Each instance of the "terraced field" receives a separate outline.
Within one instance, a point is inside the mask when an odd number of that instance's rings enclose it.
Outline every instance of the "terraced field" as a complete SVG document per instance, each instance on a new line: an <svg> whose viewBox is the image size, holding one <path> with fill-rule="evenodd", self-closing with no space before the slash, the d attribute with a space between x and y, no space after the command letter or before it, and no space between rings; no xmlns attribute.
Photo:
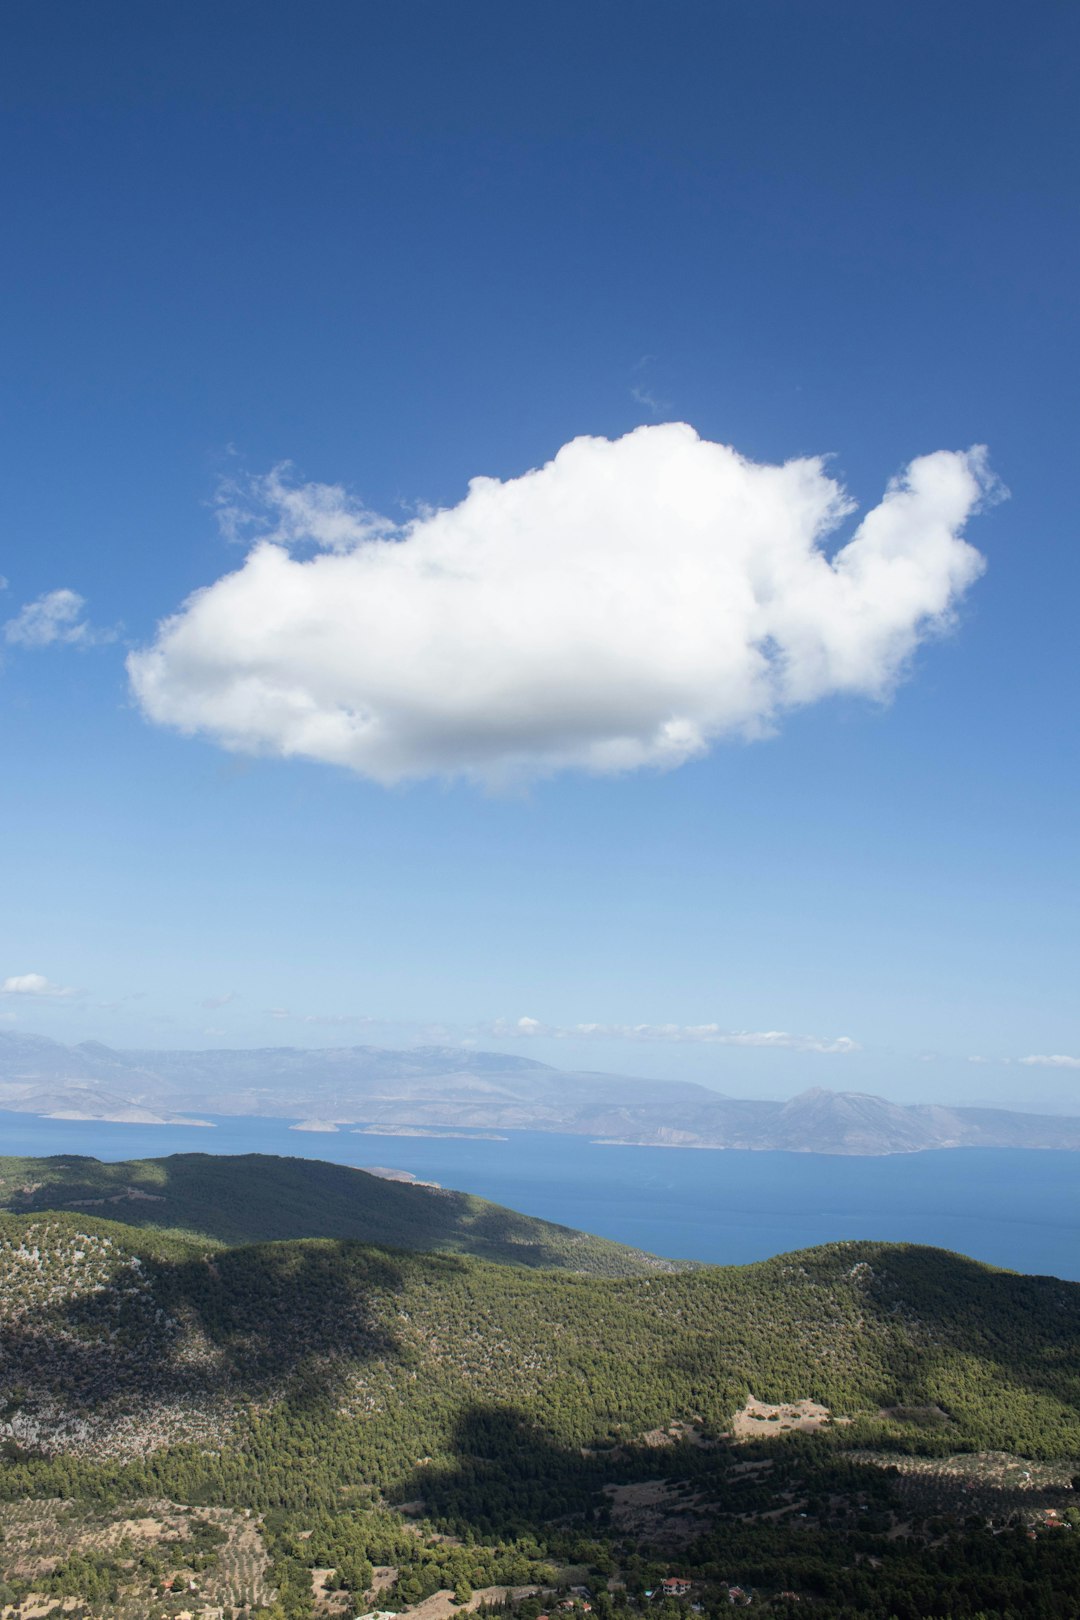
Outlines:
<svg viewBox="0 0 1080 1620"><path fill-rule="evenodd" d="M117 1620L155 1620L184 1613L207 1617L268 1606L274 1599L268 1556L258 1519L250 1513L222 1508L191 1508L163 1499L140 1499L109 1510L80 1503L49 1499L0 1505L1 1553L3 1572L1 1617L70 1614L88 1603L104 1608Z"/></svg>

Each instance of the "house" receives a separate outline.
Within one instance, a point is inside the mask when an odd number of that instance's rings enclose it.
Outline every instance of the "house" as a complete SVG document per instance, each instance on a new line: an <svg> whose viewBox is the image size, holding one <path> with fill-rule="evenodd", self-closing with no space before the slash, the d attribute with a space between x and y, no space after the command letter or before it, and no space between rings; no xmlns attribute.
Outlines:
<svg viewBox="0 0 1080 1620"><path fill-rule="evenodd" d="M662 1579L662 1594L666 1597L676 1597L685 1595L690 1592L692 1583L684 1577L674 1576Z"/></svg>

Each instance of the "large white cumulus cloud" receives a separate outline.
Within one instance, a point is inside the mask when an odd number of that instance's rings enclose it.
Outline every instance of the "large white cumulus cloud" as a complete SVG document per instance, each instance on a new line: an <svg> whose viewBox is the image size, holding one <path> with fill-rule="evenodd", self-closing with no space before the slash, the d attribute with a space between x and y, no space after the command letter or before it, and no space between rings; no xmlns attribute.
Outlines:
<svg viewBox="0 0 1080 1620"><path fill-rule="evenodd" d="M948 623L956 601L984 566L960 531L989 485L982 451L938 452L915 460L832 556L823 543L853 507L819 458L761 466L677 423L643 427L618 440L576 438L540 469L513 480L475 479L459 506L426 514L397 529L361 510L334 486L288 486L276 475L261 486L278 522L236 571L194 594L128 662L135 695L150 719L214 738L228 749L296 756L342 765L384 783L423 775L459 773L490 780L576 767L598 772L678 765L726 735L762 735L785 710L837 693L888 695L921 638Z"/></svg>

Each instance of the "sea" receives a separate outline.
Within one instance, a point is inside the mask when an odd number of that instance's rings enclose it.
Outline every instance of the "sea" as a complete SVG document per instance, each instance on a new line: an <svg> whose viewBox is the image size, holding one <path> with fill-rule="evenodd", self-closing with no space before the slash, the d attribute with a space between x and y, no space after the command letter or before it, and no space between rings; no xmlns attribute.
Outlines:
<svg viewBox="0 0 1080 1620"><path fill-rule="evenodd" d="M110 1161L188 1152L277 1154L397 1170L671 1258L733 1265L836 1240L873 1239L935 1245L1008 1269L1080 1281L1080 1153L967 1148L875 1157L605 1145L583 1137L510 1131L493 1140L478 1136L435 1136L299 1131L283 1120L209 1115L210 1127L64 1121L0 1112L0 1154L40 1156L72 1152Z"/></svg>

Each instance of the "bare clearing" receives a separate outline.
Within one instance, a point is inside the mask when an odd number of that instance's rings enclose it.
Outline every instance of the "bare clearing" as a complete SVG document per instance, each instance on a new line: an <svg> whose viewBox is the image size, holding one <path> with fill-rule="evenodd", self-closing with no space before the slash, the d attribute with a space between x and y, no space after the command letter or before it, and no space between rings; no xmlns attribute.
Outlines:
<svg viewBox="0 0 1080 1620"><path fill-rule="evenodd" d="M703 1449L713 1449L718 1444L716 1440L709 1438L700 1424L700 1420L695 1422L679 1420L671 1423L665 1427L647 1431L642 1437L643 1444L652 1448L673 1447L680 1444L688 1444Z"/></svg>
<svg viewBox="0 0 1080 1620"><path fill-rule="evenodd" d="M813 1432L832 1422L832 1416L828 1408L807 1399L798 1402L775 1405L759 1401L751 1396L742 1409L736 1413L732 1421L732 1433L737 1440L766 1438L779 1432L798 1431Z"/></svg>
<svg viewBox="0 0 1080 1620"><path fill-rule="evenodd" d="M408 1620L450 1620L451 1616L475 1611L486 1605L500 1604L509 1601L517 1601L536 1594L542 1590L539 1586L493 1586L476 1590L471 1599L462 1604L455 1603L453 1592L448 1589L442 1589L408 1610Z"/></svg>
<svg viewBox="0 0 1080 1620"><path fill-rule="evenodd" d="M334 1568L316 1568L311 1571L312 1596L316 1613L323 1620L330 1620L330 1616L353 1616L356 1612L356 1606L349 1592L334 1588L327 1583L333 1582L336 1572Z"/></svg>

